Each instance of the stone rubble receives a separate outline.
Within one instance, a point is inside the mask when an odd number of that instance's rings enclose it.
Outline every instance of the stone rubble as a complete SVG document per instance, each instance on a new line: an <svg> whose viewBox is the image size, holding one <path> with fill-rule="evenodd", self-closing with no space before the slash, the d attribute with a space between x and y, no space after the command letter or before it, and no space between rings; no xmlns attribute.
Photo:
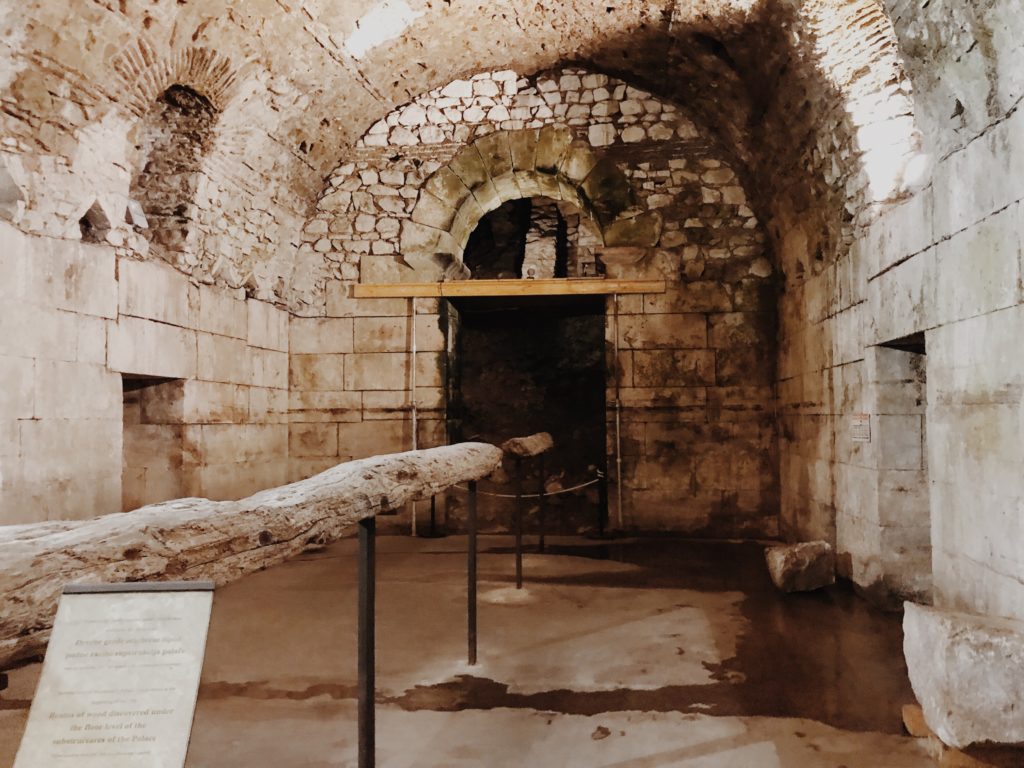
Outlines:
<svg viewBox="0 0 1024 768"><path fill-rule="evenodd" d="M835 554L831 545L823 541L768 547L765 552L766 561L772 581L779 590L786 592L798 592L811 591L831 585L835 582L836 566Z"/></svg>

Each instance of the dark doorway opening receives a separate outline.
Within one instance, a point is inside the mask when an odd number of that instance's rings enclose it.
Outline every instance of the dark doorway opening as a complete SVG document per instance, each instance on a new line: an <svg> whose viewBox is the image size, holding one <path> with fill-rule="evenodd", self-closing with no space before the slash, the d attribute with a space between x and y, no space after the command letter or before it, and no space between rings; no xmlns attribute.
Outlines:
<svg viewBox="0 0 1024 768"><path fill-rule="evenodd" d="M540 461L532 459L523 463L524 492L536 494L543 479L548 492L572 488L592 480L606 468L605 298L589 297L536 297L456 299L449 306L450 359L448 387L449 436L452 441L477 440L498 444L514 437L545 431L553 436L556 448L544 458L542 475ZM576 533L597 528L599 506L599 486L594 485L547 498L546 530L551 533ZM503 469L481 484L480 520L484 530L509 530L513 517L515 500L486 494L513 494L515 490L514 464L507 460ZM537 532L537 499L529 499L525 531Z"/></svg>

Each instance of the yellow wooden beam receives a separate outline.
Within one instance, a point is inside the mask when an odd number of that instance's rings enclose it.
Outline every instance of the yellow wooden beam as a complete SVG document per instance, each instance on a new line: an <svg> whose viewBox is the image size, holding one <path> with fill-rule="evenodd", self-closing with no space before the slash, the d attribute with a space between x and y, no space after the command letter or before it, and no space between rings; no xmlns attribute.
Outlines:
<svg viewBox="0 0 1024 768"><path fill-rule="evenodd" d="M589 278L564 278L527 280L519 279L489 280L470 280L447 282L376 284L357 284L353 286L353 297L358 298L407 298L430 297L437 298L472 297L595 295L663 293L667 290L665 280L632 280Z"/></svg>

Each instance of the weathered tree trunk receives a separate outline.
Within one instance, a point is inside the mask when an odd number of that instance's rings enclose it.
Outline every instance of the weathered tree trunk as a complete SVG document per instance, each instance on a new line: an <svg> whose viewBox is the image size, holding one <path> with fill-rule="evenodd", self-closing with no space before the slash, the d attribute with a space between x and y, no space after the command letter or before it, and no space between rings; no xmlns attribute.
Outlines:
<svg viewBox="0 0 1024 768"><path fill-rule="evenodd" d="M502 462L499 448L478 442L378 457L341 464L311 478L228 503L192 498L166 502L86 521L58 522L0 527L0 668L39 654L45 648L62 588L68 583L102 583L156 580L209 580L221 585L342 537L359 520L400 507L409 501L427 498L455 484L487 476Z"/></svg>

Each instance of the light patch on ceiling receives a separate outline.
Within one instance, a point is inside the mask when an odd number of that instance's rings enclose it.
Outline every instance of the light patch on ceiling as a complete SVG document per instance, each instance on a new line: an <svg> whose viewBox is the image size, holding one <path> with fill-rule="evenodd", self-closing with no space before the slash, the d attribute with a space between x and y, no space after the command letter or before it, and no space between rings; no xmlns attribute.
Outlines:
<svg viewBox="0 0 1024 768"><path fill-rule="evenodd" d="M347 39L344 46L345 52L354 59L361 59L370 51L385 42L397 38L418 18L423 15L423 10L413 10L405 0L383 0L357 21L355 30Z"/></svg>

